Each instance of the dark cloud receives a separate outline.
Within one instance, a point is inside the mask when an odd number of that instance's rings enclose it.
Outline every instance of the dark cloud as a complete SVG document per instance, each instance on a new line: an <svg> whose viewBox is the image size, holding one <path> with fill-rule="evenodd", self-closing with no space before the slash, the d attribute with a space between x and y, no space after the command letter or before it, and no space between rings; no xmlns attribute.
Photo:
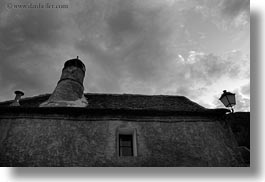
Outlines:
<svg viewBox="0 0 265 182"><path fill-rule="evenodd" d="M85 16L89 15L94 16L97 21L93 24L95 28L88 29L84 28L86 31L86 36L80 41L76 41L76 48L80 49L83 53L88 53L93 59L89 60L103 69L102 78L105 80L113 77L112 81L113 83L120 83L123 76L133 78L133 80L143 82L161 79L163 72L168 67L165 41L173 32L173 28L175 24L169 25L172 22L161 22L161 18L167 16L156 9L144 11L140 8L132 5L132 1L116 1L111 4L105 4L110 7L106 11L106 7L92 8L89 11L83 12ZM81 22L77 21L78 25L92 23L87 20ZM118 84L113 84L117 86L115 91L119 91ZM97 5L93 4L95 7L99 7ZM114 3L117 6L113 6Z"/></svg>
<svg viewBox="0 0 265 182"><path fill-rule="evenodd" d="M2 20L2 26L0 27L1 31L1 43L3 47L9 48L11 47L16 48L26 46L32 46L32 44L46 44L50 46L54 46L61 41L61 35L59 30L63 26L63 22L59 19L56 12L47 10L37 9L28 10L12 9L9 10L5 9L7 2L3 2L2 11L5 12L5 16ZM27 3L28 1L23 2Z"/></svg>
<svg viewBox="0 0 265 182"><path fill-rule="evenodd" d="M33 93L37 91L42 91L48 85L45 74L46 70L48 75L51 70L56 71L52 68L55 63L54 56L50 56L53 51L52 51L57 45L63 43L60 31L64 24L57 16L57 13L53 11L40 10L32 9L33 10L6 9L6 5L8 1L1 1L1 14L0 37L0 54L1 58L0 65L0 82L1 88L7 88L3 90L5 96L12 94L15 89L21 89L27 91L27 94ZM23 1L24 3L28 3L30 1Z"/></svg>
<svg viewBox="0 0 265 182"><path fill-rule="evenodd" d="M197 5L197 10L207 17L208 18L210 17L214 23L218 25L220 29L226 30L226 31L230 29L232 25L232 27L241 28L249 25L250 17L250 0L196 0L198 4Z"/></svg>
<svg viewBox="0 0 265 182"><path fill-rule="evenodd" d="M227 1L218 2L206 1L196 4L197 0L187 1L133 0L81 0L69 2L69 10L46 10L36 9L16 10L3 8L8 1L4 1L0 15L1 20L0 27L0 54L1 58L0 65L0 80L1 88L6 87L2 93L2 98L9 98L14 89L24 89L27 95L35 95L50 92L54 89L59 78L64 61L78 55L85 64L87 69L84 85L86 92L99 92L157 94L173 94L184 95L196 101L201 101L198 96L207 95L211 86L215 85L216 81L223 77L239 80L248 78L249 68L247 62L249 58L243 59L241 55L237 52L225 57L213 54L208 49L223 31L215 31L219 29L209 20L215 16L205 18L206 14L197 10L199 4L204 12L208 7L219 8L218 13L226 14L235 17L245 10L243 4L238 8L232 3L230 9ZM205 44L197 37L203 35L207 37L209 32L214 34L206 40L214 39L204 49ZM220 48L216 46L213 50ZM207 100L203 104L207 105Z"/></svg>
<svg viewBox="0 0 265 182"><path fill-rule="evenodd" d="M223 0L221 3L222 8L221 9L221 10L224 15L233 16L238 16L240 13L245 12L249 14L250 10L250 0Z"/></svg>
<svg viewBox="0 0 265 182"><path fill-rule="evenodd" d="M13 95L14 90L23 90L26 94L26 96L30 96L35 95L38 93L47 92L53 91L50 89L51 85L49 84L53 83L52 86L57 82L53 79L58 75L56 74L57 70L53 68L53 62L50 62L55 59L47 54L39 52L45 52L43 51L38 52L33 50L27 50L27 54L20 53L16 53L15 55L4 56L1 61L0 74L0 84L2 89L1 93L4 95L8 95L9 97Z"/></svg>
<svg viewBox="0 0 265 182"><path fill-rule="evenodd" d="M136 21L135 23L133 12L130 10L119 10L117 13L108 18L107 23L108 21L109 29L110 29L112 33L119 35L119 34L128 33L133 33L138 31L138 27Z"/></svg>

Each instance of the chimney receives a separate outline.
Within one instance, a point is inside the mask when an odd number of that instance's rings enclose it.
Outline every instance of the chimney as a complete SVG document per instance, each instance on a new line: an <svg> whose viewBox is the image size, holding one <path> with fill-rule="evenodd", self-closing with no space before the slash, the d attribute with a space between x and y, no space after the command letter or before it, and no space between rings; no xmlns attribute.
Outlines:
<svg viewBox="0 0 265 182"><path fill-rule="evenodd" d="M20 106L20 103L19 102L21 98L24 94L22 91L16 91L14 92L16 95L14 101L9 105L12 106Z"/></svg>
<svg viewBox="0 0 265 182"><path fill-rule="evenodd" d="M48 100L40 105L40 107L86 107L87 105L87 101L83 94L84 90L83 83L84 78L86 69L85 70L85 66L77 56L77 58L66 61L63 68L61 76L54 91Z"/></svg>

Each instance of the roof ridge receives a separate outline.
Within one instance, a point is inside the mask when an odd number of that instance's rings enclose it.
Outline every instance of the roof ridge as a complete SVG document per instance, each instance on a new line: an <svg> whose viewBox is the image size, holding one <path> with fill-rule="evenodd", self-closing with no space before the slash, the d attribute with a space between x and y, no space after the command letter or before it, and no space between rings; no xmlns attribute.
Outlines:
<svg viewBox="0 0 265 182"><path fill-rule="evenodd" d="M120 93L122 94L116 93L84 93L85 96L92 95L103 95L118 96L122 96L120 95L127 96L125 95L131 96L135 96L152 97L174 97L185 98L191 101L192 102L194 101L192 101L185 96L177 95L172 95L156 94L149 95L145 94L141 94L125 93ZM46 93L44 94L36 95L28 97L21 98L21 101L24 101L40 97L51 95L53 93ZM1 102L0 103L7 103L12 101L15 99L10 99L12 100L8 100Z"/></svg>
<svg viewBox="0 0 265 182"><path fill-rule="evenodd" d="M48 93L44 94L36 95L34 96L21 98L20 101L25 101L36 98L46 96L51 95L51 93ZM14 99L10 99L12 100L8 100L1 102L0 103L1 104L12 102Z"/></svg>
<svg viewBox="0 0 265 182"><path fill-rule="evenodd" d="M87 95L104 95L119 96L124 95L124 96L128 95L129 96L139 96L152 97L156 96L156 97L160 96L161 97L180 97L187 98L187 97L179 95L172 95L156 94L149 95L147 94L136 94L124 93L118 94L120 93L84 93L85 97Z"/></svg>

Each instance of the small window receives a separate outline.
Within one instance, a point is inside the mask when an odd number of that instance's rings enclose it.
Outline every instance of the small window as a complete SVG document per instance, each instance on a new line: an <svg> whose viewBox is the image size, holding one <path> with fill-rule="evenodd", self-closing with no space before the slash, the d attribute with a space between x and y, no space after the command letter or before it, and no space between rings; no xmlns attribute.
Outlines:
<svg viewBox="0 0 265 182"><path fill-rule="evenodd" d="M119 156L134 156L133 150L134 152L133 145L133 135L128 134L124 135L126 134L119 134Z"/></svg>
<svg viewBox="0 0 265 182"><path fill-rule="evenodd" d="M137 138L136 129L132 128L124 127L119 127L116 132L117 150L117 156L121 156L119 157L126 156L131 156L136 157L138 152L137 149Z"/></svg>

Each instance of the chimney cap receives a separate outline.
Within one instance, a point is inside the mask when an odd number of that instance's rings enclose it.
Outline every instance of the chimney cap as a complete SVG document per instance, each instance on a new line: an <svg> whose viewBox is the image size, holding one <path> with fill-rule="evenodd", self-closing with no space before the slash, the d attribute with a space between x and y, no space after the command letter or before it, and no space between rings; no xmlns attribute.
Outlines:
<svg viewBox="0 0 265 182"><path fill-rule="evenodd" d="M80 68L84 71L86 70L84 63L80 60L78 56L76 57L78 58L71 59L65 62L64 64L64 68L68 67L73 66Z"/></svg>
<svg viewBox="0 0 265 182"><path fill-rule="evenodd" d="M14 92L16 95L20 95L23 96L24 94L25 93L19 90L18 90Z"/></svg>

